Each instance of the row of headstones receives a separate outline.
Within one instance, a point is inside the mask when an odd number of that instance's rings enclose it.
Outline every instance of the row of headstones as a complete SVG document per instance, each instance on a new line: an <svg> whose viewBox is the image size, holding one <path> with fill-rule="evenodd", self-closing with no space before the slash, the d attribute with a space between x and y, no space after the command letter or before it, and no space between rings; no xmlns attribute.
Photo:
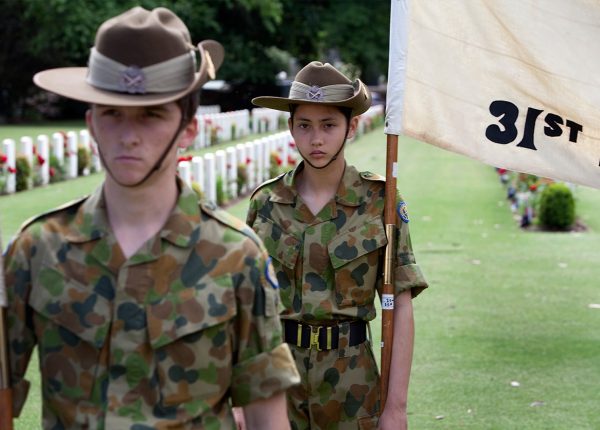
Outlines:
<svg viewBox="0 0 600 430"><path fill-rule="evenodd" d="M38 135L35 140L28 136L21 137L19 141L19 149L14 139L4 139L2 143L2 152L6 157L6 166L14 170L6 175L5 193L14 193L16 189L16 176L15 171L17 154L24 155L32 168L39 169L39 175L41 186L50 183L50 158L52 154L60 165L64 166L66 178L70 179L78 177L78 160L77 153L80 145L84 147L91 155L92 168L96 171L101 171L101 163L95 143L86 129L78 132L72 131L65 133L53 133L50 138L46 135Z"/></svg>
<svg viewBox="0 0 600 430"><path fill-rule="evenodd" d="M280 117L287 114L270 109L255 108L251 111L246 109L219 113L213 113L199 112L196 116L198 121L199 131L194 144L195 149L205 148L218 142L234 140L245 137L251 133L277 132L279 125Z"/></svg>
<svg viewBox="0 0 600 430"><path fill-rule="evenodd" d="M364 134L368 123L369 123L375 118L384 115L384 105L375 105L370 107L367 111L360 115L359 119L358 130L358 134Z"/></svg>
<svg viewBox="0 0 600 430"><path fill-rule="evenodd" d="M180 177L190 185L195 181L208 200L217 202L217 180L221 180L224 194L233 198L249 192L264 181L268 179L271 165L271 154L276 153L283 169L289 165L289 159L296 159L295 145L289 131L283 131L269 136L233 146L200 156L195 156L189 161L179 161L178 168ZM247 179L242 189L238 189L238 178L240 165L244 166Z"/></svg>
<svg viewBox="0 0 600 430"><path fill-rule="evenodd" d="M217 202L217 182L219 177L222 181L223 193L234 198L249 192L269 178L271 163L271 153L277 153L282 170L290 166L290 161L298 159L297 149L289 131L282 131L275 134L249 142L243 143L200 156L195 156L189 161L181 161L178 165L179 176L190 185L195 181L199 186L207 199ZM366 131L366 124L378 116L384 113L383 105L373 106L359 117L358 131L362 134ZM238 168L240 164L245 165L247 180L241 191L237 189ZM269 114L276 112L271 116L272 126L277 127L280 113L266 108L265 113ZM255 111L260 110L256 108L252 110L253 118L259 118Z"/></svg>
<svg viewBox="0 0 600 430"><path fill-rule="evenodd" d="M70 179L78 177L78 163L77 152L80 145L87 149L91 155L92 170L99 172L102 167L96 144L86 129L78 132L53 133L50 139L47 135L39 135L35 140L27 136L20 138L20 153L28 159L30 166L39 164L36 158L38 154L45 162L39 166L40 183L44 185L50 182L50 153L55 156L59 164L65 167L66 178ZM255 157L240 157L245 153L239 150L237 160L257 159L256 164L248 168L248 187L253 187L268 178L270 150L278 150L284 167L288 164L288 145L283 143L286 139L288 144L291 138L288 131L275 135L281 137L281 141L272 136L243 144L237 144L236 149L241 147L248 148L252 145L259 147L262 140L281 142ZM208 116L225 124L239 121L239 125L234 128L246 133L235 136L224 134L222 140L232 140L248 133L249 110L221 113L209 113L199 114L199 124L205 124L204 118ZM257 132L261 128L258 124L262 123L266 126L263 132L276 131L279 125L280 116L288 114L269 109L255 108L252 112L252 123ZM2 152L7 158L5 165L16 169L17 143L12 139L4 139L2 143ZM225 165L232 166L227 174L221 175L230 179L224 182L229 195L236 196L239 191L233 189L237 171L232 171L238 164L226 161ZM360 116L359 133L363 133L368 119L383 113L383 106L374 106ZM16 192L16 176L14 172L8 172L4 191L9 194ZM226 150L204 156L209 160L213 157L216 166L223 163L216 157L222 157L221 153L233 153L232 147ZM217 193L214 184L208 183L203 185L210 196ZM195 167L195 172L202 171L203 167ZM228 160L236 160L230 154ZM192 175L193 179L203 175ZM232 130L230 126L221 128ZM206 170L212 172L210 165ZM253 154L249 148L247 154ZM255 170L261 173L254 174Z"/></svg>

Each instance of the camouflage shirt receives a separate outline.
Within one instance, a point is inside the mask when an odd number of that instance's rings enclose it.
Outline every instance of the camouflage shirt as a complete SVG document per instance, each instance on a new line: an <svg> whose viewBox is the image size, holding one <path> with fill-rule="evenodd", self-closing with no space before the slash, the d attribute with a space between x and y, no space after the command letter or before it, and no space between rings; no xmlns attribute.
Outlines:
<svg viewBox="0 0 600 430"><path fill-rule="evenodd" d="M277 294L268 257L255 235L247 226L211 205L199 204L195 193L180 182L181 192L176 205L162 230L129 258L124 257L107 222L105 205L101 187L90 197L37 218L23 229L9 248L5 259L8 299L9 340L16 413L26 398L28 384L23 378L33 349L37 344L41 371L44 428L135 429L230 429L234 427L230 404L242 405L277 394L300 380L287 345L282 344L281 329L277 313Z"/></svg>
<svg viewBox="0 0 600 430"><path fill-rule="evenodd" d="M261 238L273 260L280 291L280 296L285 309L281 317L309 322L357 318L369 321L375 317L374 301L376 288L381 285L384 250L387 243L383 217L385 178L365 171L361 174L352 166L347 166L335 196L318 214L313 215L298 193L295 183L296 173L304 167L301 162L296 169L265 183L256 190L251 199L247 222ZM410 240L407 215L399 209L397 219L397 249L394 273L396 294L411 288L414 297L428 286L415 261ZM398 208L405 209L404 204L399 197Z"/></svg>

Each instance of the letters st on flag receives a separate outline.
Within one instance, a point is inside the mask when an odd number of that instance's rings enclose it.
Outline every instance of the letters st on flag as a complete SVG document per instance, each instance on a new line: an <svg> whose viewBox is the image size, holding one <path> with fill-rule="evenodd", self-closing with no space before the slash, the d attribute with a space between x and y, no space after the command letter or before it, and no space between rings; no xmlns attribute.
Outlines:
<svg viewBox="0 0 600 430"><path fill-rule="evenodd" d="M388 109L386 117L386 133L407 135L498 167L600 188L600 51L594 41L600 40L600 2L549 0L542 2L503 0L460 1L427 1L393 0L390 33L390 68L388 78Z"/></svg>

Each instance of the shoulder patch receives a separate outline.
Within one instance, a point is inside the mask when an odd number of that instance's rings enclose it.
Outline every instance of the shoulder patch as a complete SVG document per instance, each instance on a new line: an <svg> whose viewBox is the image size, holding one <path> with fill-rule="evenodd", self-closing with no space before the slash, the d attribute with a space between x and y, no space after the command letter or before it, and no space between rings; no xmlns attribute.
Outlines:
<svg viewBox="0 0 600 430"><path fill-rule="evenodd" d="M271 179L265 181L254 189L250 196L250 199L252 199L256 193L264 187L270 184L272 184L278 181L284 177L288 172L286 171Z"/></svg>
<svg viewBox="0 0 600 430"><path fill-rule="evenodd" d="M398 202L397 207L397 211L398 215L400 218L404 223L408 223L409 222L409 218L407 208L406 202L402 200Z"/></svg>
<svg viewBox="0 0 600 430"><path fill-rule="evenodd" d="M360 172L360 174L361 178L370 181L381 181L385 182L385 177L378 174L367 171L363 171L365 172Z"/></svg>
<svg viewBox="0 0 600 430"><path fill-rule="evenodd" d="M273 257L269 256L266 263L265 272L265 276L270 285L275 289L278 289L278 285L277 280L274 269L272 263L272 258Z"/></svg>
<svg viewBox="0 0 600 430"><path fill-rule="evenodd" d="M18 234L20 233L32 224L47 217L60 212L78 207L80 205L89 197L89 194L78 199L70 201L64 204L32 217L25 221L20 227L17 233Z"/></svg>

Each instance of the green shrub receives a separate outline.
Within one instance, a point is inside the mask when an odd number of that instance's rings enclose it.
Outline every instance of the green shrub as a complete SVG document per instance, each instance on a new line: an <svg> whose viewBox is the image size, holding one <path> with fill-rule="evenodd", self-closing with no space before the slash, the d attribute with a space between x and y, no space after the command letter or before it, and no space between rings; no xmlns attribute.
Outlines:
<svg viewBox="0 0 600 430"><path fill-rule="evenodd" d="M83 176L87 168L89 174L89 167L91 163L91 156L89 150L83 145L78 145L77 151L78 169L78 176Z"/></svg>
<svg viewBox="0 0 600 430"><path fill-rule="evenodd" d="M544 227L554 229L568 229L575 221L575 202L571 191L569 187L562 183L553 183L544 189L540 198L539 205L539 222Z"/></svg>
<svg viewBox="0 0 600 430"><path fill-rule="evenodd" d="M247 166L245 163L240 163L238 164L237 173L237 192L241 195L243 189L246 184L248 179Z"/></svg>
<svg viewBox="0 0 600 430"><path fill-rule="evenodd" d="M218 206L223 206L226 201L227 201L227 197L224 188L224 182L222 176L218 175L216 179L216 202Z"/></svg>
<svg viewBox="0 0 600 430"><path fill-rule="evenodd" d="M50 183L54 183L59 182L65 180L66 172L64 166L55 155L51 154L49 163L49 174L50 178L49 179Z"/></svg>
<svg viewBox="0 0 600 430"><path fill-rule="evenodd" d="M26 190L30 188L31 166L26 156L18 156L16 159L16 191L21 191Z"/></svg>

